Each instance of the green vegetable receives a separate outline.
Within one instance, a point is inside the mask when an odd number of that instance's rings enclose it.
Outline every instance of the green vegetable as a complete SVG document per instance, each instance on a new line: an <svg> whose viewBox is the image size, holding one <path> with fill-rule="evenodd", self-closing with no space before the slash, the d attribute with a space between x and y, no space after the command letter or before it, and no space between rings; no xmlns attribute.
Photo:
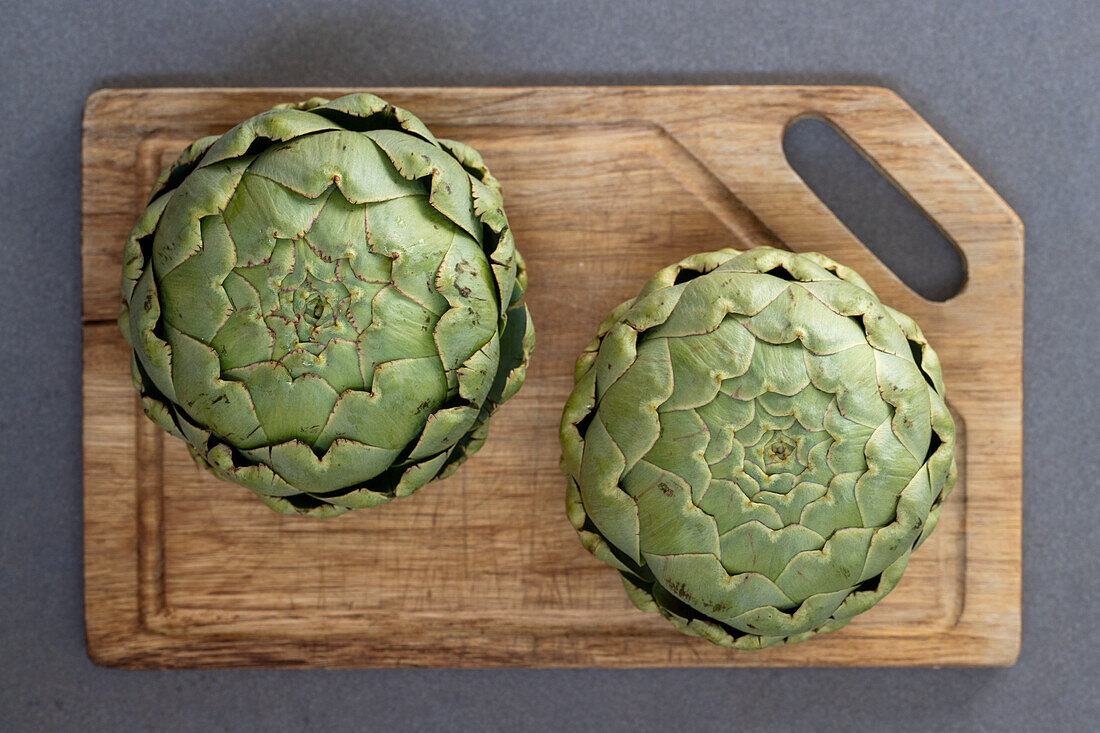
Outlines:
<svg viewBox="0 0 1100 733"><path fill-rule="evenodd" d="M125 244L119 325L132 350L132 376L147 415L163 429L186 442L196 460L222 478L246 486L276 511L328 516L407 495L435 478L446 476L484 443L491 413L521 387L534 340L533 326L521 300L527 280L504 213L500 188L476 151L458 142L436 139L417 117L370 94L354 94L331 101L320 99L277 107L245 121L223 135L197 140L162 174Z"/></svg>
<svg viewBox="0 0 1100 733"><path fill-rule="evenodd" d="M586 549L620 572L631 600L641 609L660 612L680 630L722 645L746 649L791 643L840 627L884 597L897 584L913 550L931 533L956 476L954 423L946 407L939 360L914 321L881 303L859 274L820 255L759 248L744 252L728 250L692 256L657 273L635 298L612 311L576 364L574 389L561 419L562 467L568 478L567 512Z"/></svg>

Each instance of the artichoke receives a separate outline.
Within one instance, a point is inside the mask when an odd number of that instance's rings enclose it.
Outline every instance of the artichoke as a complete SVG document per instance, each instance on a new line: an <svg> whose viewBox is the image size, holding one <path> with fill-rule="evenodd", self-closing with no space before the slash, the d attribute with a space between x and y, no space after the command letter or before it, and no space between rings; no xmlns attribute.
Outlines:
<svg viewBox="0 0 1100 733"><path fill-rule="evenodd" d="M884 597L898 583L912 551L930 534L955 479L954 423L945 403L939 360L912 319L882 304L859 274L819 254L800 254L764 247L742 252L730 250L694 255L657 273L636 297L611 311L576 364L574 389L565 407L560 428L569 517L587 550L619 571L630 598L640 609L659 612L681 631L726 646L747 649L793 643L840 627Z"/></svg>
<svg viewBox="0 0 1100 733"><path fill-rule="evenodd" d="M120 328L132 351L131 372L146 414L163 429L186 442L195 460L219 477L246 486L275 511L326 516L404 496L453 470L484 443L491 413L521 387L535 336L528 312L521 302L527 278L504 213L500 187L475 150L461 143L436 138L417 117L368 93L280 106L245 121L223 135L197 140L160 177L124 246Z"/></svg>

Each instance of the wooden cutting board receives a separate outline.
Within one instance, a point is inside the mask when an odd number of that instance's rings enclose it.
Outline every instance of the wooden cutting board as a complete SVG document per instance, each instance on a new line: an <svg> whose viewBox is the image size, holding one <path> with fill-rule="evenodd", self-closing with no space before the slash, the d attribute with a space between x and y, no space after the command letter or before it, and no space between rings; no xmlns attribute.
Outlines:
<svg viewBox="0 0 1100 733"><path fill-rule="evenodd" d="M486 448L448 480L428 486L410 498L328 520L281 516L267 510L245 489L220 482L194 466L181 443L162 434L143 416L131 385L125 345L116 326L122 243L158 171L194 138L219 132L279 102L347 93L345 89L137 89L100 91L88 98L83 125L83 227L85 606L88 653L99 664L124 667L318 667L1004 665L1016 660L1020 636L1022 226L1016 216L977 174L902 100L889 90L859 87L409 88L374 90L392 102L413 110L439 135L474 144L504 184L509 218L530 270L529 299L539 342L524 389L495 416ZM660 617L632 609L616 573L583 550L566 518L556 430L577 355L606 311L635 293L652 272L692 252L765 243L824 253L862 272L884 301L915 317L939 352L960 434L959 481L934 535L913 556L903 581L888 598L843 630L792 646L755 652L733 651L680 635ZM962 292L945 303L927 301L910 290L840 224L788 166L780 144L786 124L806 113L829 119L934 220L961 252L968 276Z"/></svg>

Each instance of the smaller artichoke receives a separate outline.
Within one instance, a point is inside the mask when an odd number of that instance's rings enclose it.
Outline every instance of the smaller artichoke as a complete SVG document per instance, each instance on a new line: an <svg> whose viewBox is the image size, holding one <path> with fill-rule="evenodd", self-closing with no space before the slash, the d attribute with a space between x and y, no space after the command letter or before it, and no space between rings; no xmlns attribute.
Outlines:
<svg viewBox="0 0 1100 733"><path fill-rule="evenodd" d="M576 364L574 391L566 404L560 428L569 517L587 550L619 571L631 600L641 609L659 612L683 632L743 650L790 643L839 628L883 598L898 582L911 554L935 527L942 503L955 482L954 423L945 404L940 362L914 321L881 303L861 276L819 254L796 254L769 247L743 252L728 250L692 256L655 274L636 298L614 308Z"/></svg>
<svg viewBox="0 0 1100 733"><path fill-rule="evenodd" d="M247 120L223 135L197 140L161 176L125 244L119 326L132 349L131 372L146 414L163 429L186 442L195 460L222 478L246 486L276 511L326 516L404 496L453 470L484 443L491 413L521 387L535 336L522 296L527 278L504 213L500 187L475 150L461 143L436 138L417 117L370 94L354 94L331 101L320 99L278 107Z"/></svg>

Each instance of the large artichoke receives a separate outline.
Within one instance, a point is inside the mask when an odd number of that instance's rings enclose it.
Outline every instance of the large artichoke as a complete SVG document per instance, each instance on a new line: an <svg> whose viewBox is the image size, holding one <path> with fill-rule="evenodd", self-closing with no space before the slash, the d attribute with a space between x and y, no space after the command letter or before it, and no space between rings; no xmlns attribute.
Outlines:
<svg viewBox="0 0 1100 733"><path fill-rule="evenodd" d="M476 151L460 143L437 139L417 117L370 94L353 94L330 102L320 98L276 108L245 121L223 135L197 140L162 174L125 245L119 326L132 348L132 375L146 412L161 428L186 441L195 459L222 478L247 486L275 510L326 516L400 497L451 471L483 444L492 412L520 388L534 337L529 315L521 303L526 276L503 210L500 188Z"/></svg>
<svg viewBox="0 0 1100 733"><path fill-rule="evenodd" d="M729 250L692 256L655 274L636 298L614 309L577 362L574 389L561 420L562 466L568 478L567 513L587 549L620 572L630 597L639 608L658 611L681 630L729 647L756 648L798 641L842 626L885 596L898 583L912 551L930 534L955 479L954 423L944 403L940 363L913 320L881 303L861 276L821 255L759 248L744 252Z"/></svg>

